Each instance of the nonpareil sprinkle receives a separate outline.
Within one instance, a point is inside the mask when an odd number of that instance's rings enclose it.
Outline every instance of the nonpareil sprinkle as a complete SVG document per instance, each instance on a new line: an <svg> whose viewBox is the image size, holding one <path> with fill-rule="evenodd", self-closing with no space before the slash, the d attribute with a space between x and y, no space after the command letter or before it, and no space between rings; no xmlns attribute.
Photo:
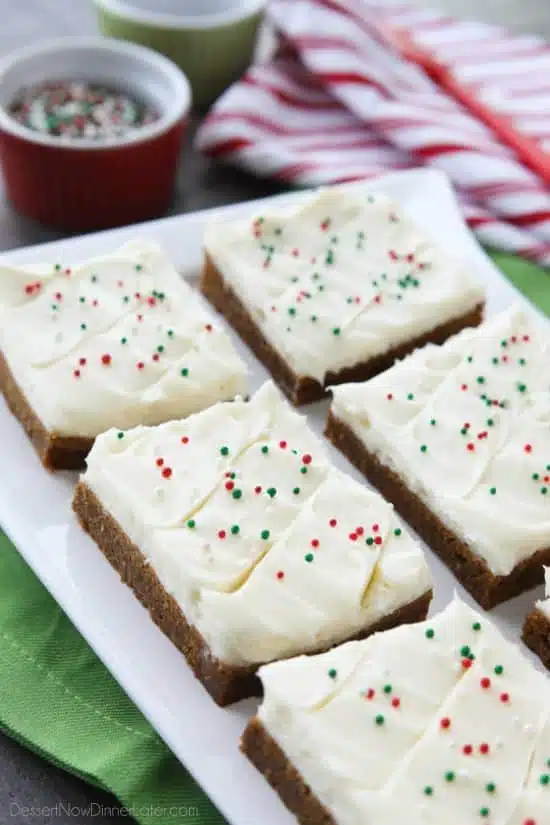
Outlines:
<svg viewBox="0 0 550 825"><path fill-rule="evenodd" d="M145 103L131 95L95 83L79 82L68 80L56 80L23 89L11 103L9 111L13 118L22 125L36 132L56 137L109 141L124 136L159 119L159 114Z"/></svg>

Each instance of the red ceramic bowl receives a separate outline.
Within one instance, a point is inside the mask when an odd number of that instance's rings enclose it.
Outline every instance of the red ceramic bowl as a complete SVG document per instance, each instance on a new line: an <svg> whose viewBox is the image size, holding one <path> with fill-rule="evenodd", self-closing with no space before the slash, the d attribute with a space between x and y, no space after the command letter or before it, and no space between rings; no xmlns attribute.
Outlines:
<svg viewBox="0 0 550 825"><path fill-rule="evenodd" d="M167 209L171 200L183 137L191 104L191 92L186 77L171 61L152 50L125 42L97 37L62 39L16 52L0 61L0 159L8 197L20 212L45 224L68 231L84 231L122 225L157 217ZM95 82L130 94L152 106L161 115L158 120L139 129L129 136L106 141L49 136L28 129L11 117L7 108L22 88L37 85L45 81L60 79Z"/></svg>

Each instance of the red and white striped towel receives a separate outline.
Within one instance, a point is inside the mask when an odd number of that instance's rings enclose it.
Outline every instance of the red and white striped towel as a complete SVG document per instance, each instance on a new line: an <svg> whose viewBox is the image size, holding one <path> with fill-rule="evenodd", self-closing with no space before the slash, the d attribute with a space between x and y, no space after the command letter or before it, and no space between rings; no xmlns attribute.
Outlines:
<svg viewBox="0 0 550 825"><path fill-rule="evenodd" d="M198 132L197 146L203 152L261 174L299 185L314 185L372 177L391 170L427 165L444 170L456 186L466 219L484 243L526 256L550 267L550 194L544 184L486 127L438 87L421 69L398 56L384 36L386 25L407 30L417 44L432 51L466 85L498 113L513 117L517 128L550 152L550 46L538 37L513 35L494 25L456 20L435 11L354 0L272 0L267 12L279 35L279 47L271 62L252 67L215 105Z"/></svg>

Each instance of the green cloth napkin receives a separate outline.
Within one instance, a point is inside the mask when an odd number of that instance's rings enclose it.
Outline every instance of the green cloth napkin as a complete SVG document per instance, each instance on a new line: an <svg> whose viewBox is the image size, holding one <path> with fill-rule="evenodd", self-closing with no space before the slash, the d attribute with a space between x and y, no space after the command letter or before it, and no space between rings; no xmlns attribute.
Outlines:
<svg viewBox="0 0 550 825"><path fill-rule="evenodd" d="M0 729L57 765L114 794L141 825L158 825L160 809L163 825L180 825L184 818L188 825L222 825L223 819L120 688L30 570L6 537L0 533ZM524 261L495 251L492 256L505 275L550 317L550 274Z"/></svg>

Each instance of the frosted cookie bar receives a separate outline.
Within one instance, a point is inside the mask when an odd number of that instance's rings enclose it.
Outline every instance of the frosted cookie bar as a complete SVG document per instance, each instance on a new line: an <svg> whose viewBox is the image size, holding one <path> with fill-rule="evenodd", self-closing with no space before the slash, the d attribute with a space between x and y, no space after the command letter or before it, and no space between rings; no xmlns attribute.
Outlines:
<svg viewBox="0 0 550 825"><path fill-rule="evenodd" d="M390 366L395 360L428 341L439 343L466 326L480 323L484 299L483 291L468 271L428 240L386 195L334 188L315 195L298 207L270 212L245 221L213 222L206 231L202 291L253 350L294 404L305 404L323 397L327 385L367 379Z"/></svg>
<svg viewBox="0 0 550 825"><path fill-rule="evenodd" d="M546 593L546 598L537 601L533 610L526 618L523 630L523 639L530 649L536 653L547 668L550 669L550 567L545 567Z"/></svg>
<svg viewBox="0 0 550 825"><path fill-rule="evenodd" d="M451 568L459 580L484 608L489 608L541 582L544 563L550 563L550 327L537 324L515 307L472 329L465 330L441 346L426 346L368 383L336 387L327 427L328 438L368 477Z"/></svg>
<svg viewBox="0 0 550 825"><path fill-rule="evenodd" d="M300 823L331 825L482 825L546 825L550 820L550 684L511 643L505 640L486 618L457 600L428 622L400 627L313 657L304 656L262 667L259 673L265 693L258 713L245 730L241 749L265 776Z"/></svg>
<svg viewBox="0 0 550 825"><path fill-rule="evenodd" d="M196 675L219 704L226 704L256 693L259 687L255 675L258 665L306 651L327 649L339 642L403 622L421 620L426 614L431 596L431 579L419 544L402 528L390 504L329 465L322 443L310 432L304 419L292 410L271 384L267 384L250 400L219 404L182 421L124 431L111 430L99 437L88 457L88 467L76 489L73 507L82 525L169 638L183 652Z"/></svg>
<svg viewBox="0 0 550 825"><path fill-rule="evenodd" d="M154 424L184 416L246 391L245 369L226 334L203 307L200 297L184 282L156 244L138 240L125 245L111 255L96 258L71 269L60 264L22 268L0 266L0 387L9 406L25 429L44 465L52 469L81 468L96 436L110 427L130 427L140 424Z"/></svg>

